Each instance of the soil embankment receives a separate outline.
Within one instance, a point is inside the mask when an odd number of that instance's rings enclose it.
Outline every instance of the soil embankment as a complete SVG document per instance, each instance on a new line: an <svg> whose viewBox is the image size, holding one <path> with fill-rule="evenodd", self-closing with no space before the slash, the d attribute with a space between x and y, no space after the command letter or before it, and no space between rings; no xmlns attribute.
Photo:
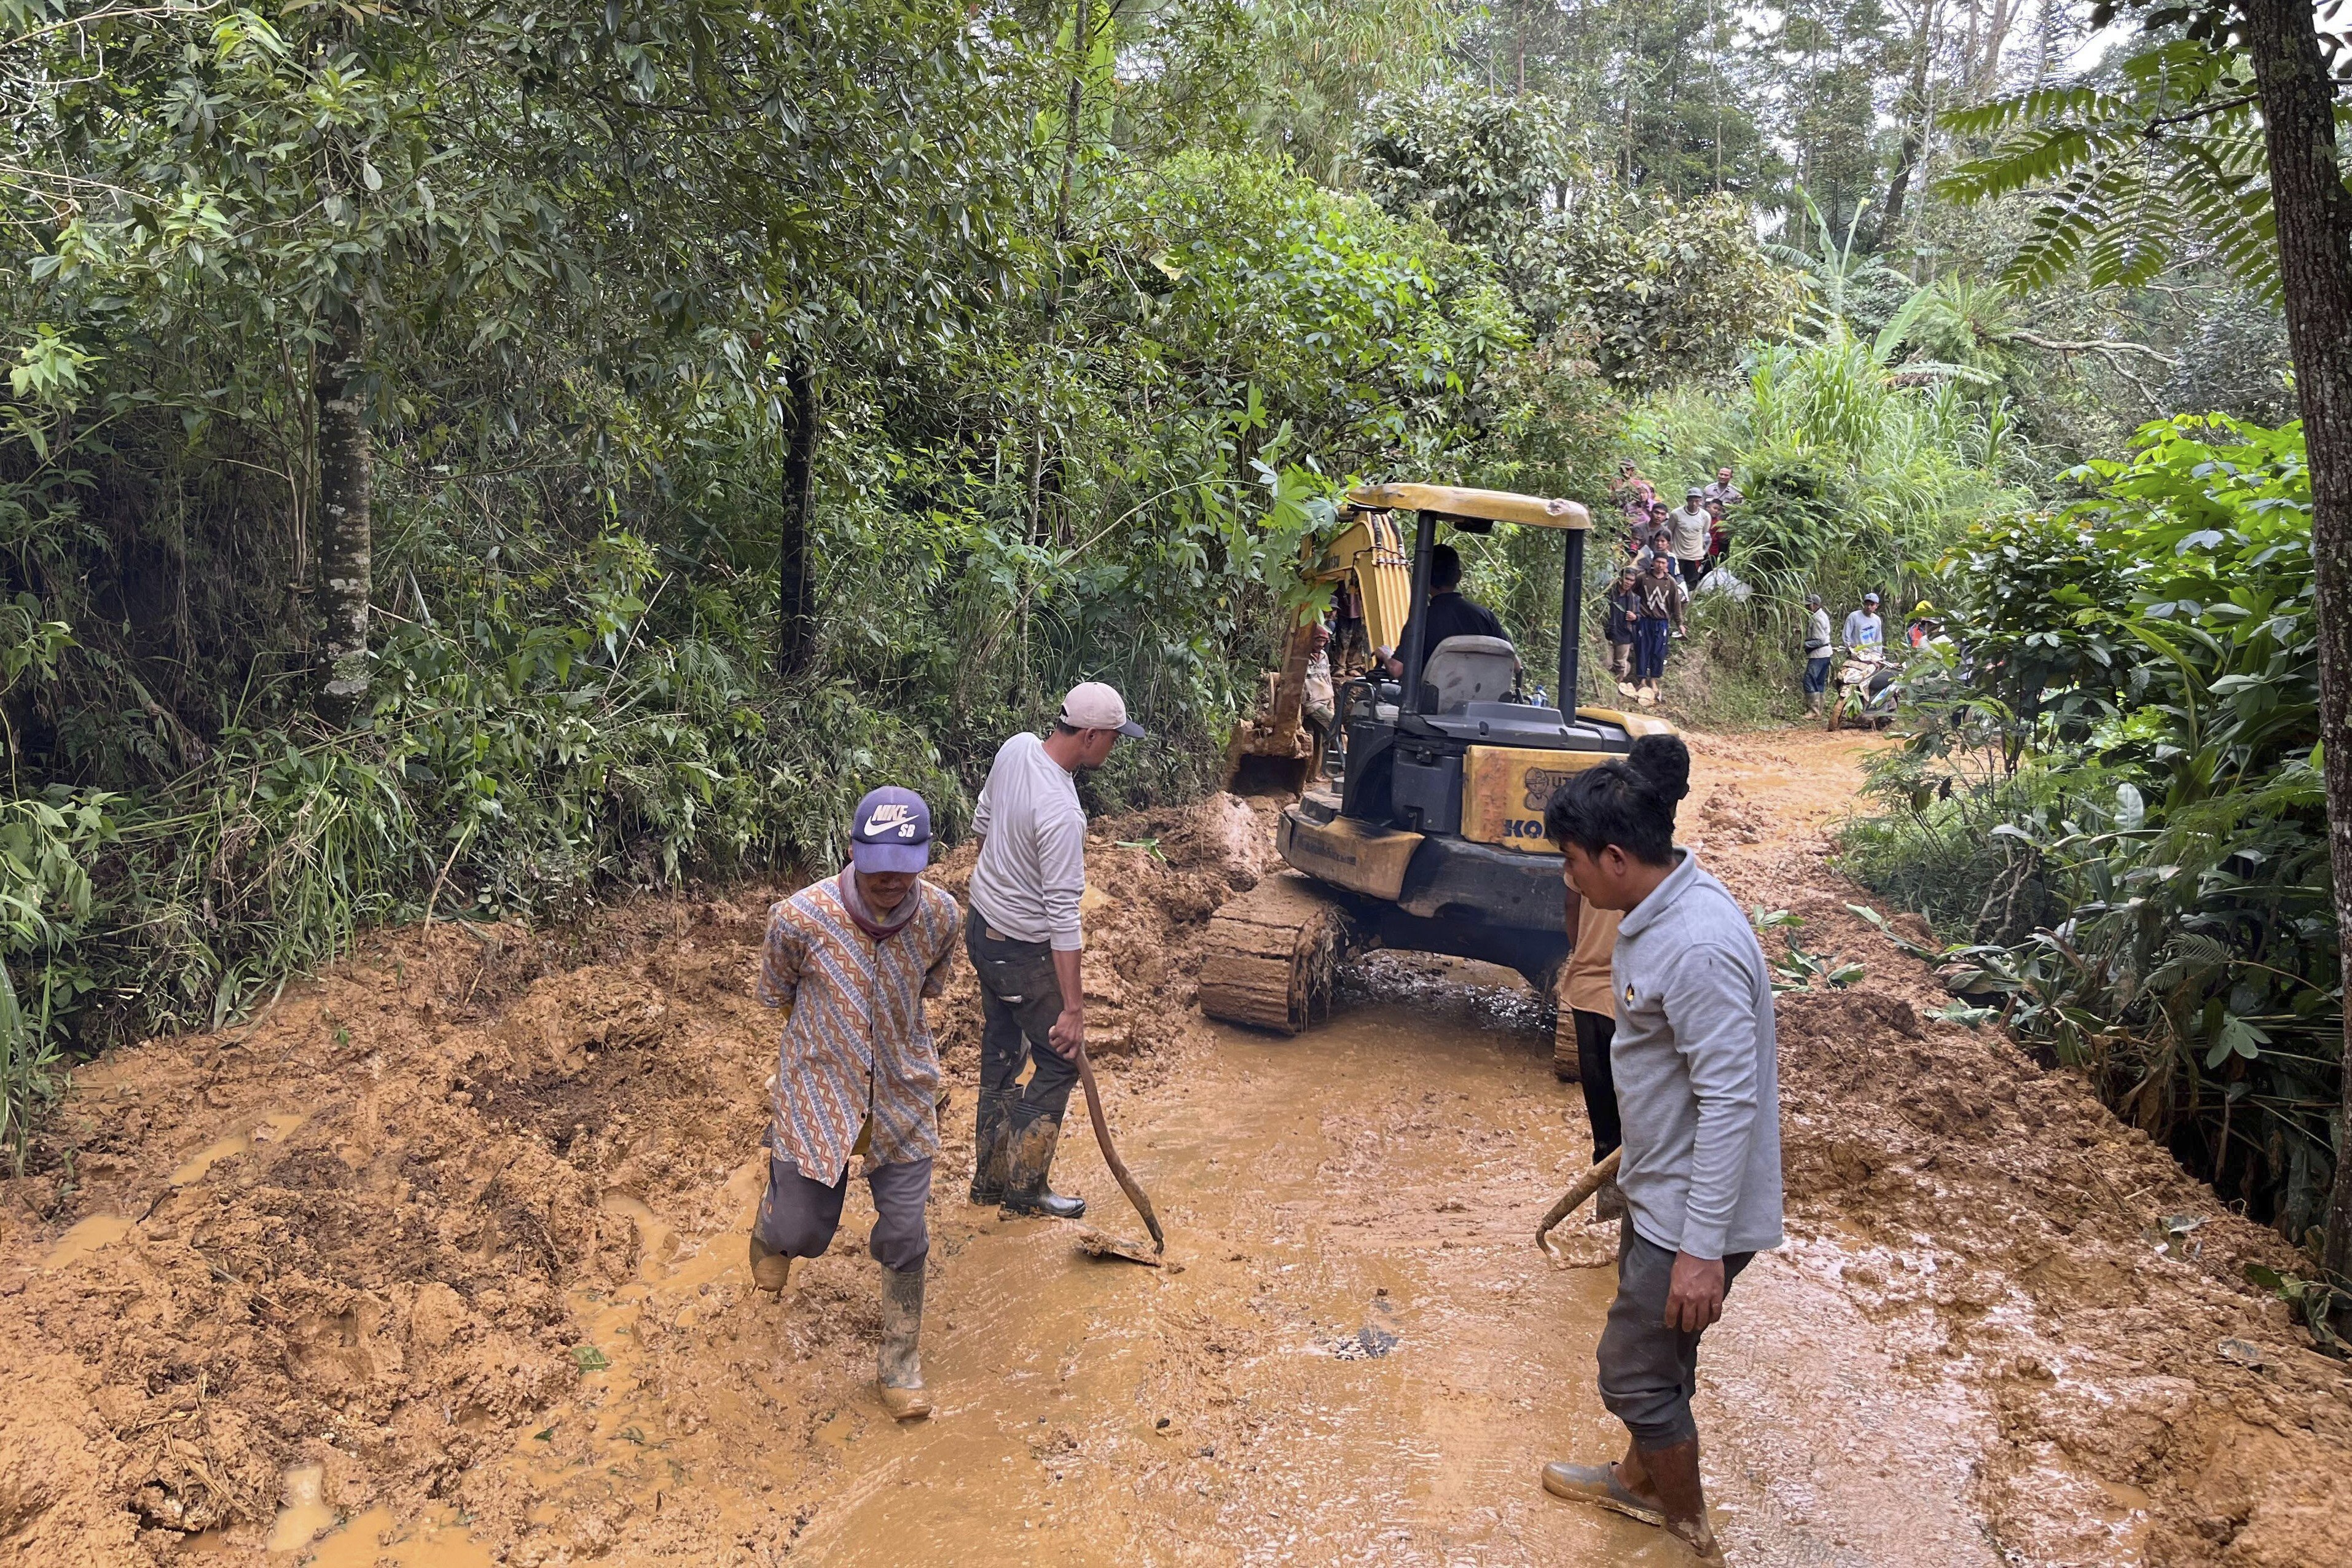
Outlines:
<svg viewBox="0 0 2352 1568"><path fill-rule="evenodd" d="M750 1292L741 1263L773 1029L749 993L767 890L636 902L559 938L442 926L388 936L240 1027L119 1053L87 1073L38 1169L0 1205L0 1340L13 1348L0 1417L0 1550L44 1565L125 1564L201 1548L257 1563L941 1561L1676 1562L1675 1550L1637 1527L1551 1502L1533 1484L1540 1458L1610 1438L1588 1383L1608 1271L1549 1268L1527 1237L1589 1148L1576 1091L1553 1082L1533 1005L1507 977L1425 959L1371 960L1329 1030L1284 1043L1212 1029L1190 1008L1194 942L1215 902L1254 877L1264 834L1245 809L1211 806L1107 824L1091 853L1090 1028L1125 1154L1168 1220L1178 1272L1076 1259L1066 1231L963 1204L977 1029L968 973L935 1015L955 1086L939 1190L926 1366L940 1414L919 1427L889 1424L868 1388L878 1312L856 1184L840 1241L776 1304ZM2065 1074L2037 1069L1996 1033L1939 1021L1933 978L1848 912L1820 833L1851 796L1857 741L1809 734L1700 742L1686 836L1744 899L1804 915L1801 942L1865 963L1859 984L1781 1002L1792 1245L1746 1276L1712 1347L1701 1416L1736 1561L1801 1563L2303 1563L2352 1560L2352 1371L2317 1357L2237 1269L2278 1243L2230 1215ZM1109 1227L1135 1229L1074 1117L1064 1167Z"/></svg>

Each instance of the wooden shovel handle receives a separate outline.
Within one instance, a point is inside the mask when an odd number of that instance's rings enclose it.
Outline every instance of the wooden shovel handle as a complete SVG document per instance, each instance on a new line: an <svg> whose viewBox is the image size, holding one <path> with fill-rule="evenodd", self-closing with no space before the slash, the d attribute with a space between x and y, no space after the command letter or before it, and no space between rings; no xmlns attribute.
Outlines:
<svg viewBox="0 0 2352 1568"><path fill-rule="evenodd" d="M1612 1152L1578 1178L1548 1212L1536 1233L1537 1245L1555 1258L1559 1255L1548 1240L1549 1234L1572 1212L1617 1174L1622 1160L1621 1148Z"/></svg>
<svg viewBox="0 0 2352 1568"><path fill-rule="evenodd" d="M1155 1252L1165 1254L1165 1236L1148 1196L1129 1172L1116 1151L1107 1122L1090 1063L1082 1043L1075 1058L1095 1134L1108 1167L1144 1222L1153 1240Z"/></svg>

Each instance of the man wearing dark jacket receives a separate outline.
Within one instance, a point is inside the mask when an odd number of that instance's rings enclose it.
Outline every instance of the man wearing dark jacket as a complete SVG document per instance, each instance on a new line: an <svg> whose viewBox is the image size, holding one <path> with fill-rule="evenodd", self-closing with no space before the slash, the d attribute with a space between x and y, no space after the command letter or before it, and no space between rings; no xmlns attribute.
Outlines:
<svg viewBox="0 0 2352 1568"><path fill-rule="evenodd" d="M1463 567L1458 552L1449 544L1433 546L1430 559L1430 596L1426 616L1426 630L1421 650L1425 660L1445 639L1459 636L1484 636L1508 640L1495 613L1459 594ZM1397 649L1390 650L1385 663L1391 676L1401 678L1404 672L1402 651L1412 647L1415 618L1408 618Z"/></svg>
<svg viewBox="0 0 2352 1568"><path fill-rule="evenodd" d="M1633 696L1633 659L1641 609L1636 571L1631 565L1622 570L1608 596L1603 636L1609 647L1609 666L1621 695Z"/></svg>

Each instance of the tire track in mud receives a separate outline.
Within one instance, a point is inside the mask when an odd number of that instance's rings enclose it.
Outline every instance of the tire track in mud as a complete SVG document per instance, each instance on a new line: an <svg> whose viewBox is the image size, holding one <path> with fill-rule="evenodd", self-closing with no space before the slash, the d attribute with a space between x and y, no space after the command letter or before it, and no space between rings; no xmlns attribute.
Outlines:
<svg viewBox="0 0 2352 1568"><path fill-rule="evenodd" d="M0 1342L19 1348L0 1413L0 1549L67 1568L164 1559L190 1540L262 1563L289 1472L315 1466L320 1563L878 1561L902 1551L1090 1562L1673 1562L1655 1536L1543 1499L1533 1462L1611 1435L1589 1386L1607 1270L1544 1268L1525 1236L1586 1148L1583 1119L1524 1002L1432 960L1378 958L1335 1029L1282 1044L1213 1033L1189 1007L1200 927L1264 856L1263 822L1231 802L1097 825L1088 970L1090 1027L1124 1151L1171 1223L1181 1275L1076 1261L1053 1226L996 1220L961 1201L977 1036L967 974L935 1016L955 1087L934 1219L938 1284L926 1357L940 1415L920 1430L888 1424L867 1387L877 1311L859 1185L834 1253L807 1264L781 1304L749 1293L740 1263L773 1030L748 994L767 889L634 901L555 936L447 927L388 934L240 1028L120 1052L98 1065L0 1210ZM1711 1344L1701 1413L1727 1532L1748 1563L2284 1563L2352 1561L2352 1384L2236 1278L2245 1258L2280 1258L2275 1239L2231 1217L2064 1074L2039 1070L1997 1036L1931 1020L1933 979L1848 913L1820 832L1852 796L1856 740L1796 734L1700 740L1689 836L1742 898L1805 914L1805 942L1865 962L1855 989L1782 1000L1792 1247L1750 1271ZM1099 1219L1132 1229L1076 1121L1064 1157ZM2167 1215L2197 1216L2197 1257L2161 1257L2145 1229Z"/></svg>

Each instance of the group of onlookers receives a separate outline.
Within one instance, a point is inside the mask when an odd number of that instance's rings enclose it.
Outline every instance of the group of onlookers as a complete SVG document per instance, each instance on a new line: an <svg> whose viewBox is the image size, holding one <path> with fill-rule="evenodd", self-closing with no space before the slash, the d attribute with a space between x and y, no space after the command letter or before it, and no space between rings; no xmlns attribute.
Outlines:
<svg viewBox="0 0 2352 1568"><path fill-rule="evenodd" d="M1726 569L1717 584L1745 597L1747 590L1726 570L1732 510L1744 500L1730 467L1720 468L1710 484L1687 488L1681 507L1669 507L1632 459L1625 459L1610 494L1626 521L1622 563L1607 595L1603 632L1618 691L1646 705L1655 703L1671 643L1685 637L1685 616L1690 597L1717 569ZM1807 595L1803 684L1809 715L1822 713L1836 649L1868 657L1886 644L1879 594L1874 590L1847 616L1836 638L1820 594ZM1934 630L1935 622L1923 619L1909 636L1915 645Z"/></svg>
<svg viewBox="0 0 2352 1568"><path fill-rule="evenodd" d="M1619 480L1611 492L1625 517L1624 560L1609 595L1604 627L1612 670L1621 693L1645 704L1656 702L1670 641L1686 637L1683 619L1690 595L1726 558L1729 543L1728 511L1744 499L1728 467L1721 468L1711 484L1687 488L1681 507L1670 507L1630 458L1621 463Z"/></svg>

